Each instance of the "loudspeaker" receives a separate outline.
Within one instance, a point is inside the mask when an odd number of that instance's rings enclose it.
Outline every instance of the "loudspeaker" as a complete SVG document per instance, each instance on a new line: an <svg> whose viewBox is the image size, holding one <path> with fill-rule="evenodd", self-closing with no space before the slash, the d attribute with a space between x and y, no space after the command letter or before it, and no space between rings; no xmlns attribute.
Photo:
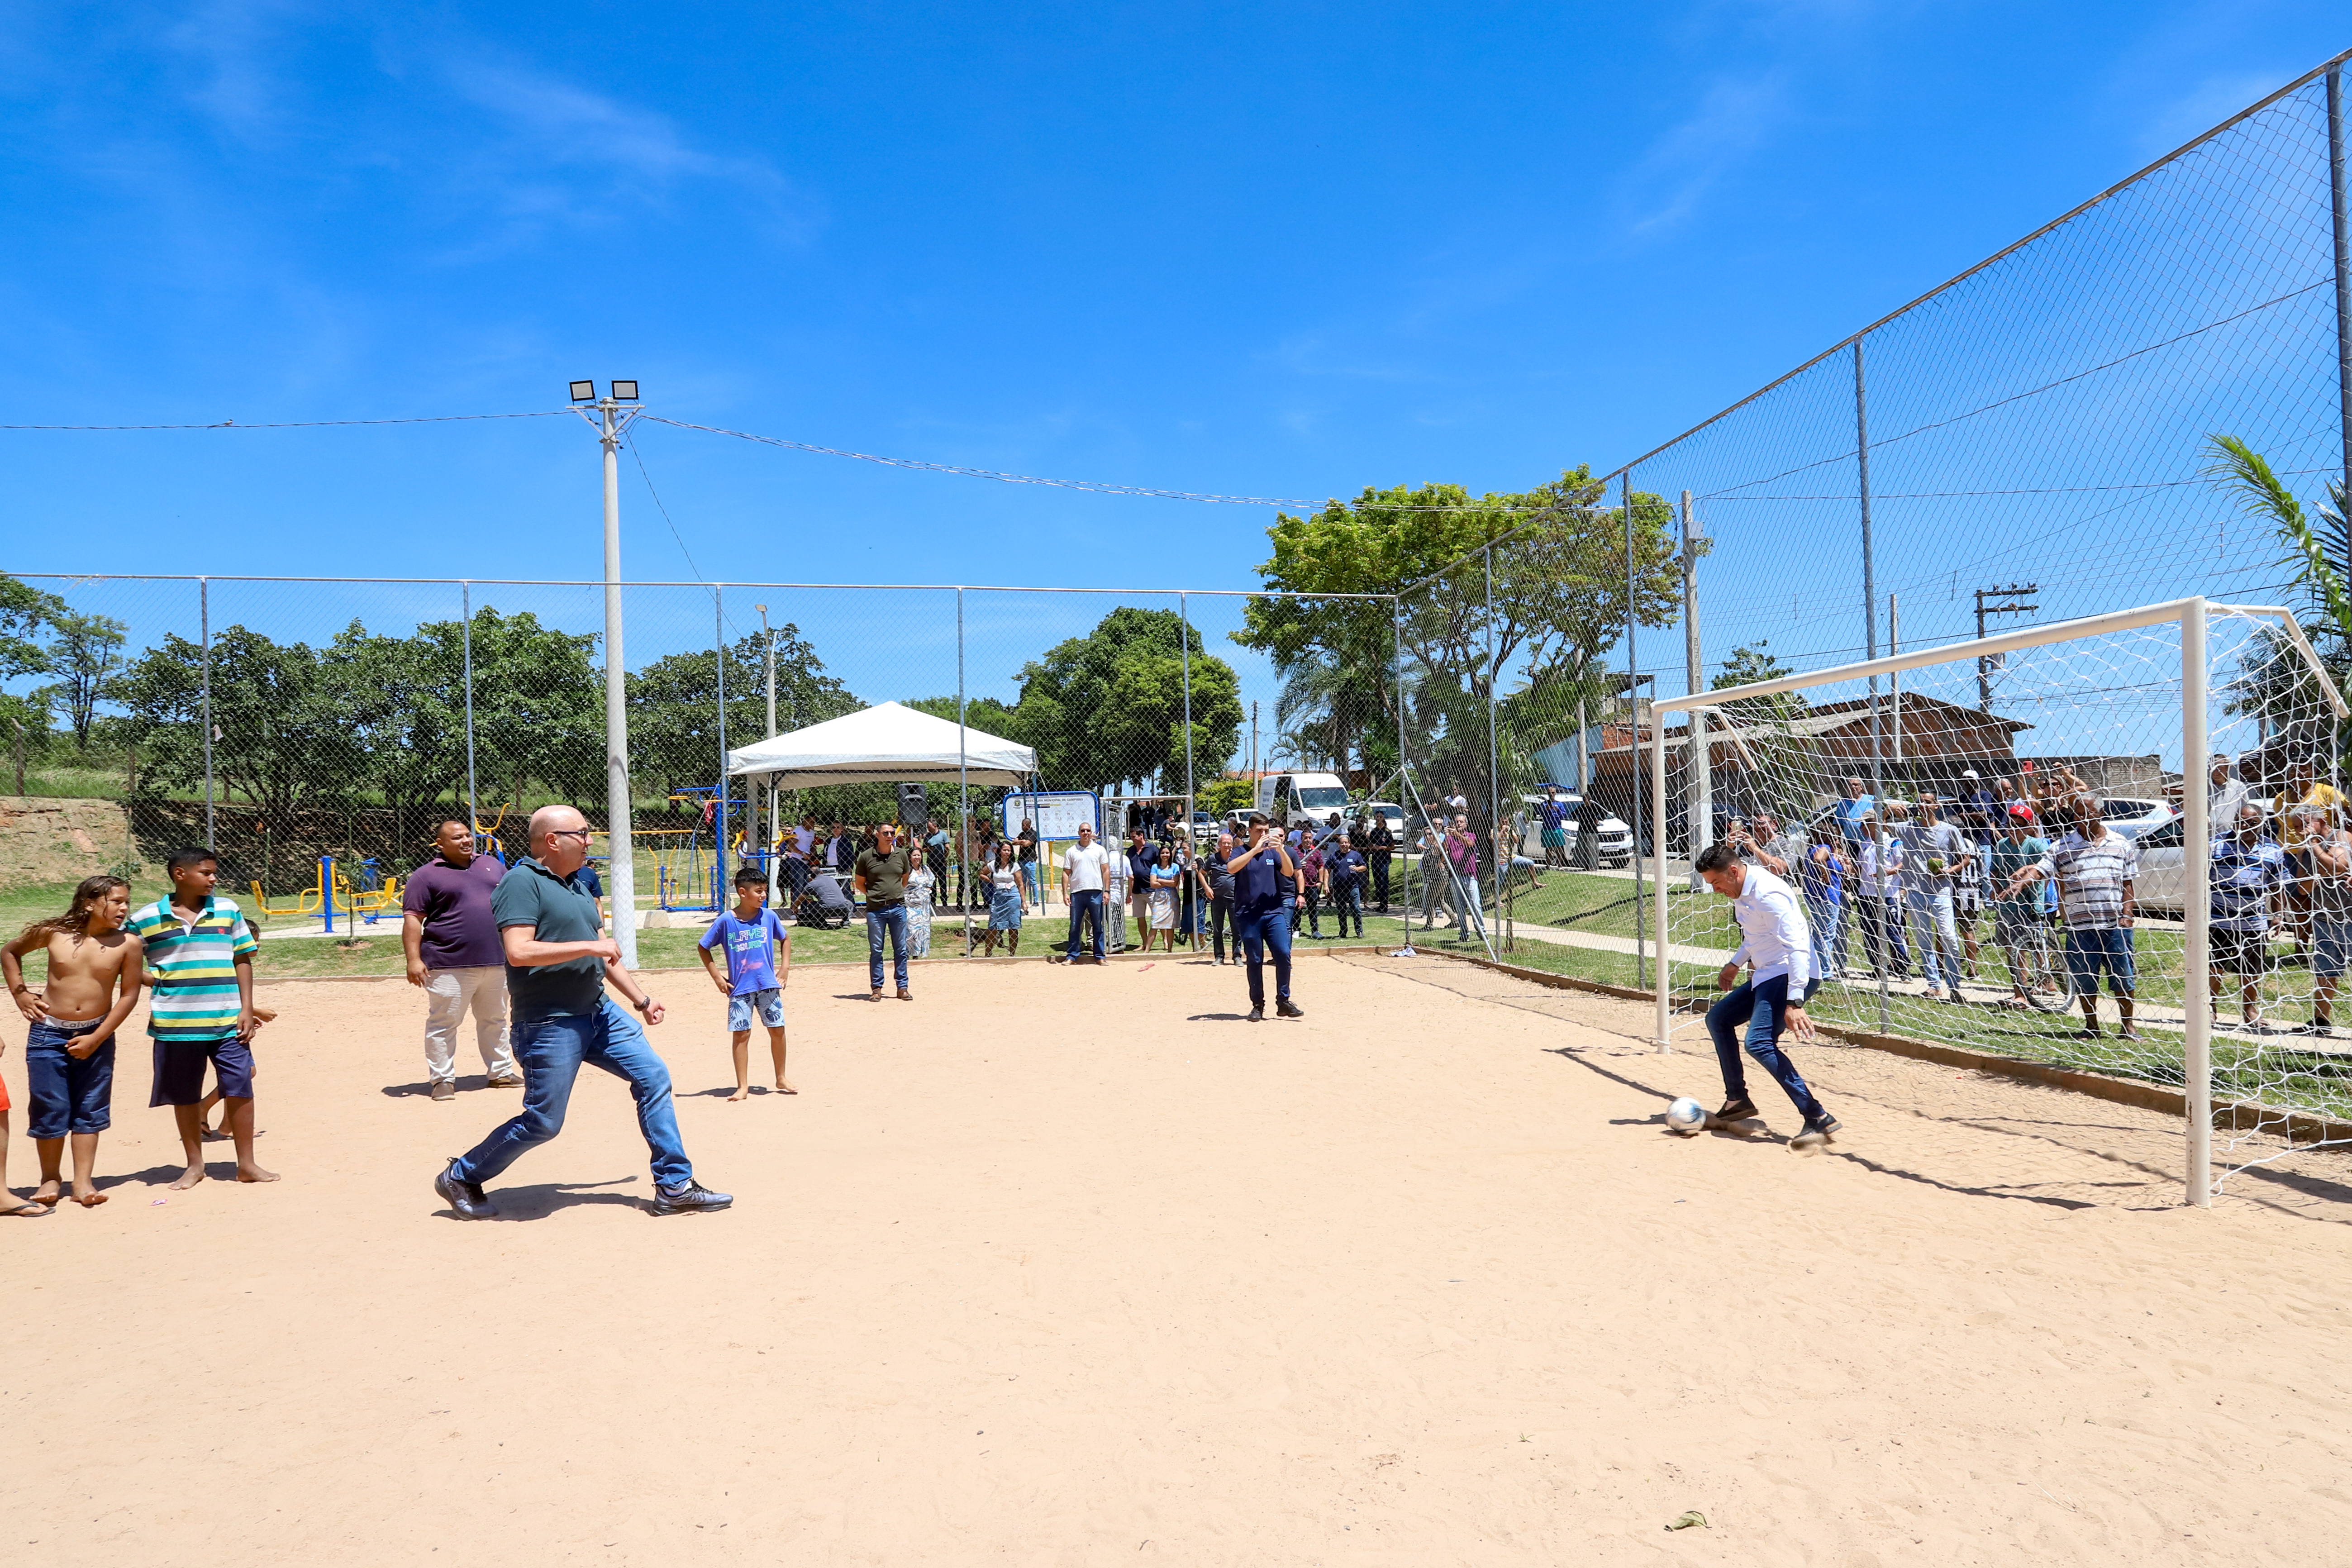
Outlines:
<svg viewBox="0 0 2352 1568"><path fill-rule="evenodd" d="M899 821L909 826L917 825L928 820L928 813L925 784L902 782L897 784Z"/></svg>

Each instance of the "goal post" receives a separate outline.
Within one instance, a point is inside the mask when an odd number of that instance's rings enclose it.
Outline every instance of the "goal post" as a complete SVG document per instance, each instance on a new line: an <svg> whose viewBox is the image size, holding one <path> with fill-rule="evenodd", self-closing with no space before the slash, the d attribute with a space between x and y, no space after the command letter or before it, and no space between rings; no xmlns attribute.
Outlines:
<svg viewBox="0 0 2352 1568"><path fill-rule="evenodd" d="M1741 834L1753 859L1780 862L1805 903L1820 989L1807 1009L1823 1024L2179 1088L2186 1111L2185 1185L2190 1204L2211 1201L2219 1126L2232 1171L2315 1142L2352 1142L2351 974L2342 1042L2328 1032L2345 932L2352 931L2352 879L2320 877L2326 832L2347 824L2325 786L2345 785L2338 741L2352 710L2290 611L2189 597L1740 686L1654 700L1649 761L1656 1048L1697 1032L1719 968L1740 942L1729 903L1686 875L1705 845ZM2137 855L2131 921L2095 890L2069 889L2063 914L2053 889L2016 870L2055 843L2086 803ZM2214 936L2214 847L2240 825L2208 821L2209 798L2257 803L2264 818L2254 844L2224 844L2226 919ZM1713 820L1698 822L1690 777L1699 768L1709 777ZM2222 784L2207 777L2215 753L2230 759ZM1673 713L1706 719L1669 730Z"/></svg>

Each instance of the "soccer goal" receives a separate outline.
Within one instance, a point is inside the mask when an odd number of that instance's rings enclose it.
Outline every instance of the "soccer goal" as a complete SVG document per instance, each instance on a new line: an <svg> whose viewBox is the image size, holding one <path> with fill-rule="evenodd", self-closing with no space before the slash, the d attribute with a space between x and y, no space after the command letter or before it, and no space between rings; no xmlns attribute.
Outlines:
<svg viewBox="0 0 2352 1568"><path fill-rule="evenodd" d="M2352 1142L2352 814L2339 746L2351 709L2289 611L2191 598L1913 651L1770 681L1657 700L1645 734L1654 838L1656 1037L1660 1049L1710 1048L1703 1014L1740 938L1730 901L1705 888L1692 868L1700 849L1724 840L1798 887L1812 930L1817 991L1807 1012L1836 1039L1891 1037L2139 1084L2141 1102L2184 1110L2188 1201L2202 1205L2231 1173L2317 1145Z"/></svg>

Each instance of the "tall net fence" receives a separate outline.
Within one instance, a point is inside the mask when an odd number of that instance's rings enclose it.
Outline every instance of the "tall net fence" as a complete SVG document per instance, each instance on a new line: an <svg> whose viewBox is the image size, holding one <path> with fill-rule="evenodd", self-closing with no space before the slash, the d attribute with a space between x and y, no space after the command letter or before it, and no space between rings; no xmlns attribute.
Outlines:
<svg viewBox="0 0 2352 1568"><path fill-rule="evenodd" d="M1665 844L1655 862L1665 1038L1682 1049L1717 1049L1707 1013L1742 938L1731 903L1694 873L1688 826L1709 797L1721 825L1708 838L1797 889L1810 937L1811 1016L1846 1037L1892 1036L2210 1094L2221 1169L2272 1160L2296 1145L2352 1140L2351 1055L2332 1028L2352 919L2352 837L2335 778L2343 703L2307 645L2282 616L2226 611L2210 615L2202 679L2190 679L2178 619L2059 637L2000 657L2005 695L1997 709L1983 698L1989 657L1957 657L1874 678L1790 679L1786 689L1698 708L1653 732L1647 756ZM2200 705L2210 755L2183 762L2186 709ZM2205 796L2210 826L2192 836L2186 791ZM2201 861L2210 890L2200 904L2190 873ZM2202 912L2207 956L2200 963L2191 932Z"/></svg>
<svg viewBox="0 0 2352 1568"><path fill-rule="evenodd" d="M636 930L692 930L732 901L733 879L747 865L765 873L783 908L839 930L857 905L850 864L885 823L920 844L927 908L954 930L932 952L961 952L992 925L1058 943L1073 900L1062 860L1082 823L1114 848L1108 945L1177 944L1230 950L1230 922L1216 920L1216 846L1260 810L1294 830L1311 874L1299 923L1307 939L1362 938L1405 877L1388 818L1364 805L1396 781L1389 599L1299 600L1217 592L729 584L628 584L622 590L629 791L626 863ZM16 833L5 883L48 891L100 868L153 883L170 849L192 842L217 849L225 885L279 934L327 934L395 919L399 889L445 819L470 825L483 848L509 859L526 851L530 813L552 801L578 805L597 835L591 863L617 903L623 882L608 803L604 589L602 584L26 577L5 578L7 681L0 693ZM935 752L974 753L970 771L874 764L783 783L755 762L760 745L889 704L934 729ZM1289 630L1354 616L1378 626L1376 669L1302 651Z"/></svg>
<svg viewBox="0 0 2352 1568"><path fill-rule="evenodd" d="M1800 670L2003 629L2021 613L2053 621L2179 595L2273 604L2292 582L2273 522L2244 512L2210 482L2215 436L2233 437L2264 457L2290 488L2316 499L2352 470L2352 401L2347 401L2341 115L2336 70L2325 67L2212 133L1607 478L1612 494L1648 491L1688 509L1707 556L1697 576L1705 635L1697 684L1765 662ZM1692 679L1680 637L1665 636L1644 660L1671 692Z"/></svg>

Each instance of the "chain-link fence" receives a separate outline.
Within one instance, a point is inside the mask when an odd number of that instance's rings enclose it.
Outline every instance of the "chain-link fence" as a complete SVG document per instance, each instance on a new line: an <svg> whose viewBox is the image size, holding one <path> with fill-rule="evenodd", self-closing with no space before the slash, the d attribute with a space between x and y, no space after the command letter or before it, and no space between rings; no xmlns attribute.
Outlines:
<svg viewBox="0 0 2352 1568"><path fill-rule="evenodd" d="M24 577L6 578L14 692L5 700L19 826L7 881L47 887L100 868L152 878L174 846L213 846L225 883L278 934L327 933L383 921L445 819L470 826L483 848L509 859L526 850L524 824L541 804L576 805L599 836L591 866L636 912L623 931L695 930L729 903L740 868L761 868L782 906L819 929L839 929L856 902L849 865L886 822L922 842L922 902L955 932L931 952L964 952L997 921L997 951L1018 950L1011 916L1031 942L1061 941L1070 903L1062 860L1080 824L1115 847L1110 945L1228 946L1215 902L1216 843L1258 810L1307 833L1311 894L1301 927L1312 941L1389 889L1392 847L1362 833L1360 801L1392 771L1386 641L1376 670L1302 672L1276 658L1284 618L1362 612L1387 627L1389 598L1310 599L1218 592L778 584L626 584L621 591L629 790L626 893L616 863L606 764L605 588L599 583ZM756 761L761 743L897 703L902 724L941 726L970 769L876 759L790 780ZM1353 862L1336 838L1366 839ZM1000 846L1014 874L992 876Z"/></svg>

